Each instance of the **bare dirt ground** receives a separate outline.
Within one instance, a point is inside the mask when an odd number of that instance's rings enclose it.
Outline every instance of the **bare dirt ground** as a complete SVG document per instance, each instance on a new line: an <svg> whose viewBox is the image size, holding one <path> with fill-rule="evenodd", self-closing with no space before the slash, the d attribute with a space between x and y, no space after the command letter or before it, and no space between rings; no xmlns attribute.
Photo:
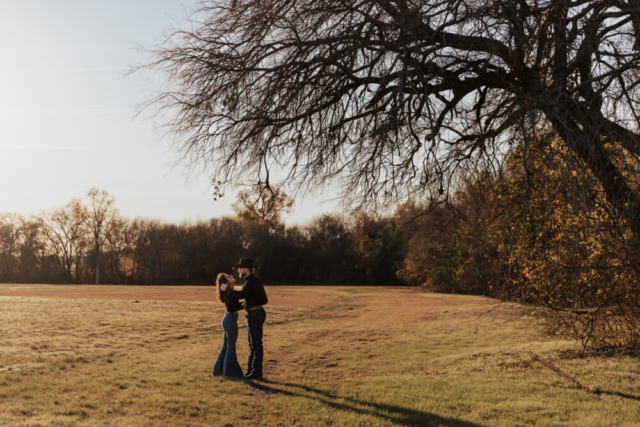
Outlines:
<svg viewBox="0 0 640 427"><path fill-rule="evenodd" d="M636 399L637 361L628 358L583 360L565 356L570 343L541 333L541 323L524 307L499 303L488 298L425 293L411 288L332 287L267 287L269 298L265 331L265 381L231 380L211 376L211 370L223 339L220 324L224 311L212 287L0 285L0 425L134 425L214 425L377 426L592 425L636 425L640 415L640 403ZM240 315L239 362L244 366L248 352L244 318ZM547 367L551 364L587 385L606 393L596 394L586 391Z"/></svg>

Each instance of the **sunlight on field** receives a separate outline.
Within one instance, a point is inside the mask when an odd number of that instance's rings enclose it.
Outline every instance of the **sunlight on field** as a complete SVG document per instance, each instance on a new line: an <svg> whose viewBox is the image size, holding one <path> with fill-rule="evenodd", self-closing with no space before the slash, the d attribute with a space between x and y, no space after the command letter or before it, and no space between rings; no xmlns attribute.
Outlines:
<svg viewBox="0 0 640 427"><path fill-rule="evenodd" d="M212 287L167 287L0 285L0 425L211 425L230 426L253 425L463 426L568 425L574 426L639 425L640 411L636 378L640 370L637 360L623 358L576 359L561 351L572 344L540 334L540 326L528 310L512 305L499 305L487 298L423 293L412 289L325 287L266 287L269 295L265 343L265 381L229 380L210 376L222 339L221 319L225 307L213 301ZM238 344L239 361L244 365L248 352L243 316ZM598 395L580 386L603 391Z"/></svg>

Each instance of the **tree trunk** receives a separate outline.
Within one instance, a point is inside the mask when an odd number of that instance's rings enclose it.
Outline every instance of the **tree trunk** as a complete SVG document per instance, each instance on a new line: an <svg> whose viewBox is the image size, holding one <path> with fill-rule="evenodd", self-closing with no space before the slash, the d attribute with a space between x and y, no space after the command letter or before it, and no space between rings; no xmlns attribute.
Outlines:
<svg viewBox="0 0 640 427"><path fill-rule="evenodd" d="M607 200L627 223L636 238L640 240L640 220L639 211L640 204L637 196L628 184L618 167L613 163L602 144L600 135L582 130L565 114L552 120L555 129L569 147L587 166L602 186Z"/></svg>

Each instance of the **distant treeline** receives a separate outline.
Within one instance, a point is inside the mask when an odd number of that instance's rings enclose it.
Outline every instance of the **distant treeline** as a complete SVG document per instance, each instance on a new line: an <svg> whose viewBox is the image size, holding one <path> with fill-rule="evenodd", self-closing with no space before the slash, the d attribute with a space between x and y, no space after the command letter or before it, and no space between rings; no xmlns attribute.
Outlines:
<svg viewBox="0 0 640 427"><path fill-rule="evenodd" d="M17 214L0 214L0 282L55 283L167 284L211 284L219 272L231 273L233 265L242 257L252 257L260 267L259 274L269 284L320 284L397 285L406 283L396 274L403 260L402 242L393 219L364 214L350 216L324 215L303 226L285 226L280 220L280 214L291 206L290 199L280 193L271 202L265 197L265 205L257 208L247 199L252 193L240 193L246 200L236 217L226 217L191 223L172 224L155 220L122 218L114 205L114 198L105 192L92 189L84 199L75 199L63 208L28 218Z"/></svg>

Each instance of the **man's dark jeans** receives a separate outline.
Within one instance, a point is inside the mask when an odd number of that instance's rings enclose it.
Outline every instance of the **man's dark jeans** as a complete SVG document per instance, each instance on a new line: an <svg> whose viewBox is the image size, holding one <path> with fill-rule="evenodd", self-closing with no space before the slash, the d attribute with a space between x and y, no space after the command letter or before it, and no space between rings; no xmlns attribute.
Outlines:
<svg viewBox="0 0 640 427"><path fill-rule="evenodd" d="M250 349L250 354L248 360L248 369L246 375L249 376L262 376L263 354L264 356L263 343L263 326L266 320L266 312L263 308L246 312L246 318L248 330L248 337Z"/></svg>

